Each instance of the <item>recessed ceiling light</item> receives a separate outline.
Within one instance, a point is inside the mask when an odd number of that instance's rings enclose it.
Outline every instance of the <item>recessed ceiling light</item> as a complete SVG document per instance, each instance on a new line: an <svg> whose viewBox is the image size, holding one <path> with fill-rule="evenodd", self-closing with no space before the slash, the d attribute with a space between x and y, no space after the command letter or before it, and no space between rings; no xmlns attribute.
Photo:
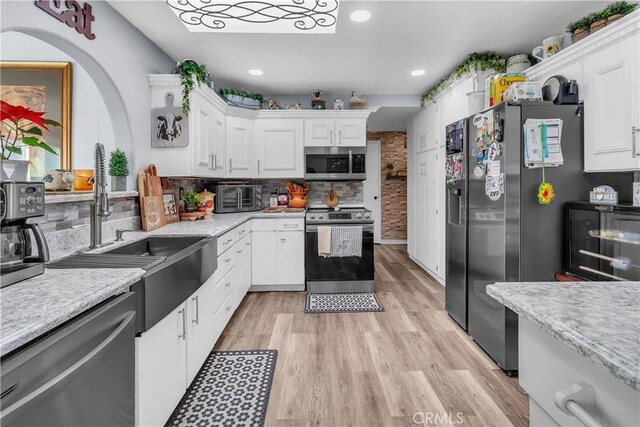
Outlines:
<svg viewBox="0 0 640 427"><path fill-rule="evenodd" d="M351 20L355 22L363 22L369 20L371 15L369 11L365 10L357 10L353 12L352 12L350 16Z"/></svg>
<svg viewBox="0 0 640 427"><path fill-rule="evenodd" d="M411 73L412 76L421 76L425 74L427 72L423 69L416 69L418 70L413 70Z"/></svg>
<svg viewBox="0 0 640 427"><path fill-rule="evenodd" d="M247 72L250 72L248 73L255 76L259 76L263 74L263 71L259 69L251 69Z"/></svg>

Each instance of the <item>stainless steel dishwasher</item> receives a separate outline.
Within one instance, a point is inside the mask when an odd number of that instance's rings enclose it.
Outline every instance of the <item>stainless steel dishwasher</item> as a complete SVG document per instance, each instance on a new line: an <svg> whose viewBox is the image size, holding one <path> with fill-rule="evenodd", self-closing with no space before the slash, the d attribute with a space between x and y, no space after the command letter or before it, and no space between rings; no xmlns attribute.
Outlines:
<svg viewBox="0 0 640 427"><path fill-rule="evenodd" d="M1 403L0 422L3 426L133 426L135 422L135 302L133 293L127 292L104 302L64 324L40 339L3 357L1 364Z"/></svg>

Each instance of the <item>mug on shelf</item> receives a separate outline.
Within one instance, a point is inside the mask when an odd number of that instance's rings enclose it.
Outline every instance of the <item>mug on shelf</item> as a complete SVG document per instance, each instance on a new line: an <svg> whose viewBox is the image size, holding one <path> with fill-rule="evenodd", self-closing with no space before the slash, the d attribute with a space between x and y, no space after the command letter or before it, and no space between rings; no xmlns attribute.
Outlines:
<svg viewBox="0 0 640 427"><path fill-rule="evenodd" d="M550 57L557 53L562 49L562 45L564 37L564 35L558 35L549 37L543 40L542 46L538 46L532 50L532 55L536 58L542 60ZM539 51L542 51L542 55L540 55Z"/></svg>

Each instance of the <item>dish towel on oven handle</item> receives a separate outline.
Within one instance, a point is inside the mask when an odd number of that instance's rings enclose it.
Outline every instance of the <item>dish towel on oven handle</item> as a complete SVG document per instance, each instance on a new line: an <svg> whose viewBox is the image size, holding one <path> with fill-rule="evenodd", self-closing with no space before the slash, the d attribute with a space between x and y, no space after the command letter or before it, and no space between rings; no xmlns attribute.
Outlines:
<svg viewBox="0 0 640 427"><path fill-rule="evenodd" d="M328 226L318 226L317 228L318 242L318 246L317 250L318 252L318 256L325 257L325 258L331 255L331 245L332 227Z"/></svg>
<svg viewBox="0 0 640 427"><path fill-rule="evenodd" d="M331 257L362 257L362 238L363 230L362 226L338 226L331 228Z"/></svg>

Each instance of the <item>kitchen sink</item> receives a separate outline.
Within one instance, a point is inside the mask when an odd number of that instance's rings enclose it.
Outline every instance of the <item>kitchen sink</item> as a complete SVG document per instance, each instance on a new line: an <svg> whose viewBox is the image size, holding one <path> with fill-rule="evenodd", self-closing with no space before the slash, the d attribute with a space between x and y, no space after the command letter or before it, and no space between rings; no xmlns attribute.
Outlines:
<svg viewBox="0 0 640 427"><path fill-rule="evenodd" d="M140 334L148 330L176 308L200 287L213 274L217 267L217 245L215 237L205 236L179 236L171 237L151 236L107 251L101 254L78 254L48 265L47 268L69 269L78 268L141 268L147 270L140 280L131 286L131 290L136 293L136 332Z"/></svg>
<svg viewBox="0 0 640 427"><path fill-rule="evenodd" d="M173 237L155 236L151 236L144 239L136 241L126 245L110 250L103 252L107 254L133 255L144 256L169 257L207 238L202 236L179 236Z"/></svg>

